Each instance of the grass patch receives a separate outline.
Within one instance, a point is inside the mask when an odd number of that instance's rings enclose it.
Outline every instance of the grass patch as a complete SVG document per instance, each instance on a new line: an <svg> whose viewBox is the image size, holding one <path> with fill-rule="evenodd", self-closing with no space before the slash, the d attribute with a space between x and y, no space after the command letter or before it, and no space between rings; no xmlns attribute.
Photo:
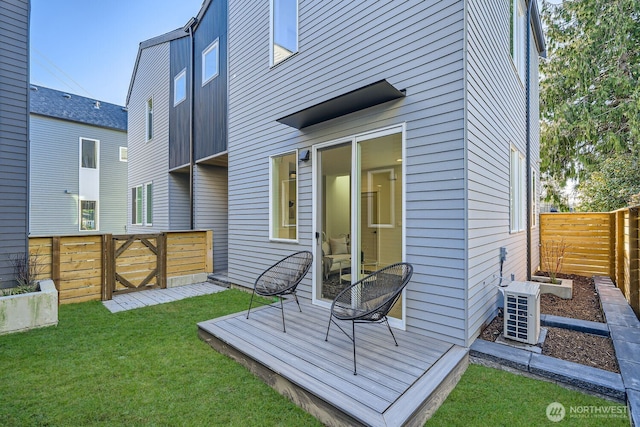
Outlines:
<svg viewBox="0 0 640 427"><path fill-rule="evenodd" d="M470 365L458 384L435 414L427 423L427 427L438 426L540 426L545 425L578 426L629 426L629 420L625 413L624 418L612 418L605 415L570 413L570 407L601 407L622 406L616 403L567 389L551 383L537 380L495 369L477 365ZM565 408L565 418L559 422L551 422L546 415L547 406L553 402L560 402Z"/></svg>
<svg viewBox="0 0 640 427"><path fill-rule="evenodd" d="M60 306L58 326L0 337L0 364L2 371L0 383L0 425L41 426L84 426L88 425L121 426L151 425L226 426L320 426L318 421L269 387L239 364L213 350L197 337L197 322L244 310L248 307L250 295L241 291L229 290L224 292L113 314L96 302ZM552 424L546 417L546 405L555 401L562 403L568 411L571 406L610 406L615 404L547 383L472 364L455 389L427 425L464 426L505 425L532 426ZM594 417L581 419L567 417L559 425L597 426L602 424L628 426L629 421Z"/></svg>
<svg viewBox="0 0 640 427"><path fill-rule="evenodd" d="M57 426L102 425L157 425L318 426L319 422L265 384L240 365L213 350L197 337L197 322L247 309L250 296L245 292L231 290L215 294L113 314L107 311L100 302L66 305L60 306L58 326L0 337L0 364L3 374L0 383L0 425L53 425Z"/></svg>

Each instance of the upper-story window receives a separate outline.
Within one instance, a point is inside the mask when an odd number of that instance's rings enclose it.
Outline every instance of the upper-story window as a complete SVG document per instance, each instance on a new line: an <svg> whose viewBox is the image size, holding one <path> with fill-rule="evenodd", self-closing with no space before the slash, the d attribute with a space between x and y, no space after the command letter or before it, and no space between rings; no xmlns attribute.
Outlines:
<svg viewBox="0 0 640 427"><path fill-rule="evenodd" d="M517 232L525 229L525 194L526 190L525 183L525 158L516 148L512 146L510 152L510 226L511 232Z"/></svg>
<svg viewBox="0 0 640 427"><path fill-rule="evenodd" d="M270 60L272 66L282 61L298 51L298 0L271 0L271 29Z"/></svg>
<svg viewBox="0 0 640 427"><path fill-rule="evenodd" d="M202 53L202 86L203 86L216 77L219 73L219 43L217 39L207 47Z"/></svg>
<svg viewBox="0 0 640 427"><path fill-rule="evenodd" d="M527 28L526 15L526 6L524 0L511 0L511 53L514 64L522 81L524 81L525 76L526 58L526 32Z"/></svg>
<svg viewBox="0 0 640 427"><path fill-rule="evenodd" d="M151 140L153 137L154 132L153 125L153 98L149 98L146 104L146 135L147 141Z"/></svg>
<svg viewBox="0 0 640 427"><path fill-rule="evenodd" d="M98 142L97 140L87 139L81 138L81 167L91 169L97 169L98 165L98 153L97 148Z"/></svg>
<svg viewBox="0 0 640 427"><path fill-rule="evenodd" d="M174 106L175 106L186 100L187 94L186 69L185 67L174 79Z"/></svg>
<svg viewBox="0 0 640 427"><path fill-rule="evenodd" d="M128 160L128 151L127 147L119 147L119 161L123 162L127 162Z"/></svg>

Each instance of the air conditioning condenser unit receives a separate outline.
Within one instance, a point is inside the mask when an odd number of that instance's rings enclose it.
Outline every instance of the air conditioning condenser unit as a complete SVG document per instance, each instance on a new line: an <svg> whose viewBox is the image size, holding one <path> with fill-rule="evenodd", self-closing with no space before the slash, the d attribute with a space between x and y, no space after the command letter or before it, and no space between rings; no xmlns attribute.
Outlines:
<svg viewBox="0 0 640 427"><path fill-rule="evenodd" d="M537 344L540 332L540 289L538 284L530 282L519 282L513 281L504 290L504 337L510 339L533 345Z"/></svg>

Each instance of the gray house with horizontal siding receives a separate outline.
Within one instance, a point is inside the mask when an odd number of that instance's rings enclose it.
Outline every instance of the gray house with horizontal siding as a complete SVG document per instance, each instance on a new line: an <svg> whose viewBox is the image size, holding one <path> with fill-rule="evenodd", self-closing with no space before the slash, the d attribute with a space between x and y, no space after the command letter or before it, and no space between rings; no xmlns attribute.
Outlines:
<svg viewBox="0 0 640 427"><path fill-rule="evenodd" d="M205 0L198 14L181 28L140 43L126 103L129 111L128 126L129 165L128 172L128 233L145 233L172 230L213 229L214 251L214 270L227 270L227 98L227 2L219 0Z"/></svg>
<svg viewBox="0 0 640 427"><path fill-rule="evenodd" d="M498 310L500 274L525 280L537 267L539 182L538 61L546 50L536 2L524 0L466 0L383 2L285 0L243 1L231 0L217 11L226 17L227 34L219 39L221 76L226 83L226 105L190 103L190 115L172 113L176 92L167 91L182 77L174 45L193 36L193 20L181 30L142 44L128 103L130 114L130 177L145 168L168 178L163 195L169 222L183 214L187 197L173 196L177 173L185 168L172 160L171 147L178 139L173 121L191 117L191 159L198 156L193 144L202 121L197 111L205 112L204 123L222 121L218 136L226 141L228 231L227 258L230 281L249 288L262 271L289 253L306 249L314 253L314 267L298 288L300 297L327 308L336 292L371 271L404 260L414 265L414 277L391 314L392 326L468 347ZM191 197L194 224L220 202L223 187ZM147 151L145 107L153 94L154 136L162 131L162 157ZM181 186L197 192L197 160L188 165L193 182ZM501 261L502 248L506 249L507 259ZM141 166L133 168L134 155ZM142 136L132 136L133 126ZM195 93L201 82L193 81Z"/></svg>
<svg viewBox="0 0 640 427"><path fill-rule="evenodd" d="M15 285L10 257L26 253L28 249L27 233L29 212L28 205L28 187L29 127L28 119L29 99L29 38L30 4L29 0L3 0L0 4L0 287L9 287Z"/></svg>
<svg viewBox="0 0 640 427"><path fill-rule="evenodd" d="M539 143L538 114L538 58L546 51L536 4L523 0L470 0L370 2L271 0L251 3L229 0L229 142L229 273L231 281L251 286L258 274L282 256L305 248L314 252L314 268L299 288L299 295L328 308L336 287L371 270L402 260L412 263L416 272L393 315L395 326L467 347L497 311L501 246L508 250L503 272L522 280L539 264L535 249L538 245L537 211Z"/></svg>
<svg viewBox="0 0 640 427"><path fill-rule="evenodd" d="M30 85L30 211L29 232L31 236L70 235L89 233L103 233L122 234L126 233L127 217L127 110L121 106L40 86Z"/></svg>

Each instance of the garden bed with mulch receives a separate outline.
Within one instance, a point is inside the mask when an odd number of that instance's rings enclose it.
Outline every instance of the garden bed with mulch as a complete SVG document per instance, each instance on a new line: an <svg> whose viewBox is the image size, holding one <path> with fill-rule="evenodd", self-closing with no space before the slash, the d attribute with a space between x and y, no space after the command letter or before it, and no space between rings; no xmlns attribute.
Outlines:
<svg viewBox="0 0 640 427"><path fill-rule="evenodd" d="M548 332L542 348L542 354L577 363L619 373L619 369L612 342L610 338L571 330L553 327L548 327ZM601 309L598 295L596 291L593 279L584 276L559 274L558 277L573 280L573 298L569 301L550 294L541 294L541 313L603 323L605 319ZM503 330L503 320L502 316L496 316L481 333L480 338L490 341L495 341ZM545 273L536 273L541 276Z"/></svg>

